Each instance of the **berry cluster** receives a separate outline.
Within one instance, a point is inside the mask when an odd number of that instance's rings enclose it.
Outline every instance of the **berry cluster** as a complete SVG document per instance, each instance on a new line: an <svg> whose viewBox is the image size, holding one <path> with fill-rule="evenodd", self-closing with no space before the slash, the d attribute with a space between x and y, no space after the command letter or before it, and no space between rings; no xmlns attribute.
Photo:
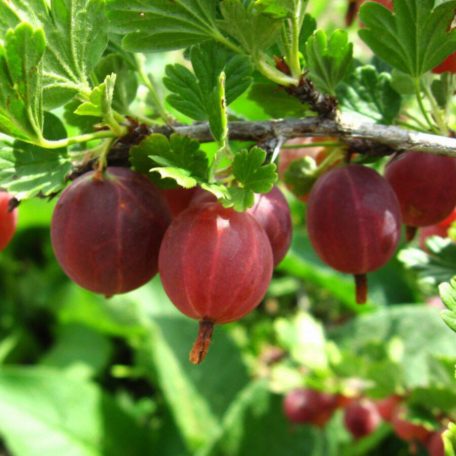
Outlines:
<svg viewBox="0 0 456 456"><path fill-rule="evenodd" d="M412 446L420 445L426 448L430 456L444 456L444 449L442 437L443 429L429 429L422 425L409 421L406 417L406 409L401 396L393 395L380 400L372 400L364 397L350 398L340 395L335 395L307 388L299 388L289 392L284 398L283 405L284 414L291 423L298 424L306 424L323 428L338 408L343 410L343 420L346 428L355 440L361 439L375 432L382 423L389 423L395 435Z"/></svg>
<svg viewBox="0 0 456 456"><path fill-rule="evenodd" d="M269 193L257 196L253 207L243 214L223 207L210 195L203 192L183 190L160 192L147 177L125 168L109 167L103 172L91 171L77 178L60 196L53 215L51 226L51 238L56 257L66 274L81 287L108 296L129 291L141 286L159 272L165 291L178 309L186 315L200 321L199 335L190 355L192 363L200 363L207 352L214 324L237 320L255 308L266 293L272 274L273 267L285 256L291 241L291 218L287 202L278 188L273 188Z"/></svg>
<svg viewBox="0 0 456 456"><path fill-rule="evenodd" d="M417 229L441 223L447 228L451 222L449 218L456 205L456 158L415 152L403 152L394 157L385 167L384 177L366 166L351 164L343 166L332 166L319 178L309 194L302 199L307 202L307 227L310 240L317 253L323 261L338 271L355 275L357 303L365 303L367 296L367 285L366 274L383 266L394 254L399 242L402 222L406 227L407 239L412 240ZM288 158L286 153L285 164L291 166ZM286 169L282 169L282 173L286 174ZM304 155L310 155L307 150Z"/></svg>

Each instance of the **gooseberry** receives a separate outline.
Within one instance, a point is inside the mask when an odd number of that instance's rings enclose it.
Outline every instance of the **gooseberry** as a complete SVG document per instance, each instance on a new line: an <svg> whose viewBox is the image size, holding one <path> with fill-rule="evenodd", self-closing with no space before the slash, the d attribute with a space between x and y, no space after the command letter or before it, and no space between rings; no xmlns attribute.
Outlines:
<svg viewBox="0 0 456 456"><path fill-rule="evenodd" d="M198 337L190 354L190 361L197 365L205 358L210 342L214 324L231 322L242 317L254 309L264 297L272 275L273 257L270 243L264 231L259 224L251 215L224 208L217 203L206 203L188 208L175 218L164 236L159 255L159 269L164 289L172 302L183 314L200 321Z"/></svg>
<svg viewBox="0 0 456 456"><path fill-rule="evenodd" d="M344 413L344 422L347 429L353 436L355 439L359 439L368 435L375 431L381 422L381 417L375 405L372 401L365 399L352 403L345 408Z"/></svg>
<svg viewBox="0 0 456 456"><path fill-rule="evenodd" d="M0 251L6 248L13 236L16 230L17 218L17 207L11 210L10 203L12 196L8 193L4 191L0 191Z"/></svg>
<svg viewBox="0 0 456 456"><path fill-rule="evenodd" d="M144 176L123 167L109 167L102 173L91 171L77 178L61 195L56 205L51 222L51 241L57 260L66 274L81 287L108 296L133 290L146 282L158 272L158 252L163 235L170 221L170 214L167 206L156 187Z"/></svg>
<svg viewBox="0 0 456 456"><path fill-rule="evenodd" d="M359 165L352 164L341 168L333 169L319 179L310 194L307 216L307 227L310 240L320 258L336 270L354 275L356 286L356 302L361 303L366 302L367 294L366 274L381 267L392 257L398 244L400 236L400 211L396 196L386 181L375 170Z"/></svg>

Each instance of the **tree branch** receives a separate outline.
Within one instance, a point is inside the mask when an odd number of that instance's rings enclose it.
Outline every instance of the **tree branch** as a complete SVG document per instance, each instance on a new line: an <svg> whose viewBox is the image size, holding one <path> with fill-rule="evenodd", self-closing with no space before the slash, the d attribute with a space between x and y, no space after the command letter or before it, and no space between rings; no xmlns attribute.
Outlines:
<svg viewBox="0 0 456 456"><path fill-rule="evenodd" d="M317 117L256 122L236 121L229 123L229 139L234 140L264 142L274 138L283 138L287 139L310 136L335 136L346 142L354 151L374 155L388 155L395 151L410 150L421 152L425 152L456 157L456 139L408 130L398 127L375 124L352 116L344 115L337 120L322 119ZM168 135L174 132L191 137L201 142L213 141L208 123L197 123L189 126L161 127L153 127L150 131Z"/></svg>

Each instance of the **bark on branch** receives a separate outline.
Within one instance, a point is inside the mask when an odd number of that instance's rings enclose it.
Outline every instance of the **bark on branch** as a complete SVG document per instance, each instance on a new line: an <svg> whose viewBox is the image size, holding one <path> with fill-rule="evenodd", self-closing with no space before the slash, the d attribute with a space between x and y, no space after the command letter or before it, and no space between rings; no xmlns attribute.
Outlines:
<svg viewBox="0 0 456 456"><path fill-rule="evenodd" d="M229 122L229 139L258 142L265 142L274 138L283 138L287 140L293 138L311 136L335 136L344 141L357 152L363 152L373 155L388 155L395 151L410 150L451 156L456 157L456 139L408 130L393 126L386 126L372 123L352 116L345 115L336 120L321 119L317 117L298 119L291 119L255 122L241 121ZM177 126L172 129L167 127L152 128L150 132L159 132L168 135L174 132L191 137L201 142L207 142L213 140L207 123L199 123L189 126Z"/></svg>

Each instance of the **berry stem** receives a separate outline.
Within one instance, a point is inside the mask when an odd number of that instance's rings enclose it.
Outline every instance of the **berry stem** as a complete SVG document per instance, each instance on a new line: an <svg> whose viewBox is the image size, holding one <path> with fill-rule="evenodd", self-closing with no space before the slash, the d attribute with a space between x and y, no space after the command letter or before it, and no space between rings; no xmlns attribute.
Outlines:
<svg viewBox="0 0 456 456"><path fill-rule="evenodd" d="M354 276L355 280L356 294L356 303L359 304L364 304L367 300L367 276L364 274L355 274Z"/></svg>
<svg viewBox="0 0 456 456"><path fill-rule="evenodd" d="M211 341L213 330L214 325L212 321L206 320L201 320L199 323L199 329L198 333L197 338L191 350L189 357L190 362L197 365L201 363L207 355Z"/></svg>

